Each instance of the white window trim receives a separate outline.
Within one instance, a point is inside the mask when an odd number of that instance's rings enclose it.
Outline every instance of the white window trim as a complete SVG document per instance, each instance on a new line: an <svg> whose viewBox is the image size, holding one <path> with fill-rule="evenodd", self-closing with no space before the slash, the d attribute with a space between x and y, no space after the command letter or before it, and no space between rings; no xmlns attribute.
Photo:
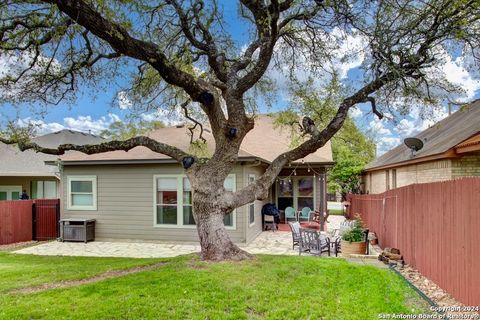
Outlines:
<svg viewBox="0 0 480 320"><path fill-rule="evenodd" d="M298 198L300 197L298 193L298 180L300 179L307 178L311 178L314 180L313 183L313 202L314 208L310 208L315 211L315 206L317 202L317 192L316 188L317 188L315 179L318 179L318 175L317 177L311 176L289 176L292 180L293 186L293 196L292 194L293 202L293 206L296 210L298 207ZM275 183L276 192L276 196L275 203L278 208L279 187L278 183ZM288 177L284 176L286 177L280 177L280 176L277 178L284 179Z"/></svg>
<svg viewBox="0 0 480 320"><path fill-rule="evenodd" d="M256 218L255 220L256 212L256 202L255 200L247 205L247 222L249 227L253 227L256 223ZM254 209L254 220L251 224L250 219L250 206L253 205ZM253 181L254 183L256 179L256 175L251 173L249 173L247 179L247 185L250 184L250 178L252 178L255 180Z"/></svg>
<svg viewBox="0 0 480 320"><path fill-rule="evenodd" d="M157 175L153 175L153 227L157 228L178 229L196 229L196 225L183 225L183 178L187 178L187 176L183 174L159 174ZM157 204L157 178L177 178L177 224L157 224L156 220ZM233 219L233 226L224 226L228 230L236 230L236 210L232 211ZM236 190L236 174L230 174L226 177L233 177L233 192L237 191ZM192 205L193 208L193 202Z"/></svg>
<svg viewBox="0 0 480 320"><path fill-rule="evenodd" d="M3 185L1 186L0 187L0 191L2 192L6 192L7 194L7 200L20 200L18 199L12 199L12 193L15 192L19 192L20 196L22 195L22 186L8 185Z"/></svg>
<svg viewBox="0 0 480 320"><path fill-rule="evenodd" d="M67 210L92 211L97 211L97 176L67 176ZM72 202L71 191L71 181L91 181L92 183L93 205L89 206L72 205L71 200Z"/></svg>

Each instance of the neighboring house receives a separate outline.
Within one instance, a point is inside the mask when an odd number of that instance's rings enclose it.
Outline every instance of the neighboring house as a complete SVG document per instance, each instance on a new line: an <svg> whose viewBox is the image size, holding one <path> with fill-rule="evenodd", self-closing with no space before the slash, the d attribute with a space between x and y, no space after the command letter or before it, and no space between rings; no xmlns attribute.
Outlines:
<svg viewBox="0 0 480 320"><path fill-rule="evenodd" d="M136 147L128 152L116 151L93 155L87 155L76 152L62 158L63 199L62 218L92 218L97 220L96 229L96 239L159 240L197 242L198 238L192 213L191 192L190 184L181 165L167 156L153 152L145 147ZM233 240L240 243L251 242L262 230L261 208L266 201L276 202L280 209L290 206L300 209L306 206L322 210L326 209L325 186L325 168L334 164L329 141L323 148L283 169L278 180L270 191L269 199L263 202L257 201L237 209L230 215L225 218L225 223ZM240 148L238 160L231 173L225 181L225 189L234 191L241 189L261 176L268 165L278 155L288 150L291 142L290 128L275 127L272 116L263 115L257 117L254 129L247 134ZM156 130L149 134L152 138L175 146L187 151L191 151L190 138L187 127L180 125ZM211 154L215 148L212 134L207 129L204 133L208 145L206 152Z"/></svg>
<svg viewBox="0 0 480 320"><path fill-rule="evenodd" d="M55 161L59 156L37 153L31 150L20 151L16 145L7 145L0 142L0 200L18 200L23 190L26 190L31 199L50 198L55 198L59 197L59 180L58 169L53 166L44 164L47 161ZM89 134L70 130L64 130L31 139L32 141L44 147L48 147L55 148L59 145L67 143L80 144L90 144L104 141L103 138Z"/></svg>
<svg viewBox="0 0 480 320"><path fill-rule="evenodd" d="M416 183L423 183L449 180L461 177L472 176L480 176L480 100L476 100L470 104L461 108L456 112L415 136L425 144L422 149L414 153L403 144L379 157L366 167L363 174L363 191L367 193L380 193L390 189Z"/></svg>

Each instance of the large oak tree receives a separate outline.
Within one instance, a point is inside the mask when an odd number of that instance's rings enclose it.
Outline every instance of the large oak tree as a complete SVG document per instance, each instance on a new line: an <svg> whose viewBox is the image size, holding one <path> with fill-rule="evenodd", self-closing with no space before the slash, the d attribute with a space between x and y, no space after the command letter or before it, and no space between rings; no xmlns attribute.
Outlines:
<svg viewBox="0 0 480 320"><path fill-rule="evenodd" d="M3 102L20 103L40 101L54 104L73 97L80 85L88 84L93 88L103 79L109 79L127 70L137 70L132 80L131 95L147 106L153 101L177 101L186 112L197 106L209 123L216 143L214 154L208 159L196 158L185 151L142 136L122 141L112 141L93 146L64 145L54 149L46 149L28 142L1 138L4 143L19 143L20 150L33 149L41 152L59 155L70 149L90 154L116 150L130 150L138 145L168 155L180 163L191 156L195 162L185 171L192 185L194 213L204 260L247 259L249 255L232 243L223 225L223 218L235 208L267 196L269 188L282 167L313 152L324 145L342 126L350 108L361 103L370 103L374 113L381 116L377 106L395 106L400 101L431 105L438 102L437 97L454 89L437 70L445 54L468 55L476 62L480 35L480 4L478 0L386 0L380 1L326 0L252 0L226 1L222 4L205 0L110 1L106 0L2 0L0 6L0 53L18 62L0 81ZM353 34L361 37L364 45L361 53L364 57L361 75L352 90L337 104L335 114L324 128L318 128L306 120L304 128L305 139L296 147L278 156L255 183L235 192L227 192L222 184L236 162L239 148L244 137L254 126L254 119L248 111L253 92L262 92L269 67L295 71L300 63L305 63L319 75L328 73L327 63L336 59L337 34ZM224 7L237 6L237 23L249 31L250 40L247 44L239 43L226 31ZM228 136L229 128L237 128L236 136Z"/></svg>

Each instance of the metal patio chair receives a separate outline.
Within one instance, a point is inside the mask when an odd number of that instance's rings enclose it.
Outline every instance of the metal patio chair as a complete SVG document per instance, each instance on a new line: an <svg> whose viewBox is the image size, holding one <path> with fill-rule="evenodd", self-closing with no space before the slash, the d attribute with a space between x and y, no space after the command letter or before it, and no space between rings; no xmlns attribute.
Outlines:
<svg viewBox="0 0 480 320"><path fill-rule="evenodd" d="M327 252L330 257L330 239L327 237L314 230L308 229L300 228L299 254L300 255L303 253L307 253L320 256L323 252Z"/></svg>

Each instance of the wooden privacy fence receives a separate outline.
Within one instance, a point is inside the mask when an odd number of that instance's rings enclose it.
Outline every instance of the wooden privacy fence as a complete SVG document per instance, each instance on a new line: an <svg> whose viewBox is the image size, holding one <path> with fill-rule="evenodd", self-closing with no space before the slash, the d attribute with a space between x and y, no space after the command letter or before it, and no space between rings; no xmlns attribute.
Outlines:
<svg viewBox="0 0 480 320"><path fill-rule="evenodd" d="M7 244L32 240L32 210L33 200L17 200L15 201L0 201L0 244Z"/></svg>
<svg viewBox="0 0 480 320"><path fill-rule="evenodd" d="M59 208L60 201L57 199L38 199L36 200L28 200L0 201L0 245L33 240L47 240L56 239L59 235L59 222L60 214Z"/></svg>
<svg viewBox="0 0 480 320"><path fill-rule="evenodd" d="M480 178L464 178L459 180L422 184L416 184L387 191L381 194L369 195L349 195L351 214L358 213L370 230L376 233L381 247L395 247L400 249L405 261L448 292L461 302L467 305L480 305Z"/></svg>

